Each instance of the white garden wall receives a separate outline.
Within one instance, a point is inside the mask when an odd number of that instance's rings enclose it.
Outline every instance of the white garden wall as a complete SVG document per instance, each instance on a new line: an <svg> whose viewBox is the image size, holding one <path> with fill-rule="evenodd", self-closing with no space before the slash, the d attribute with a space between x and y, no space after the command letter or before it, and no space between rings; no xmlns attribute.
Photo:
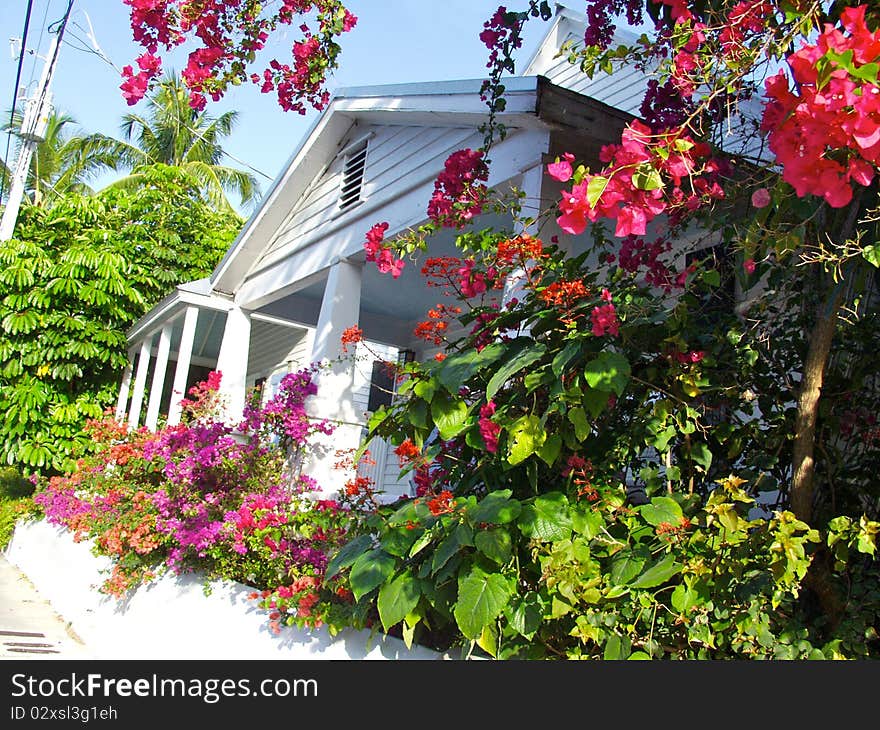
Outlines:
<svg viewBox="0 0 880 730"><path fill-rule="evenodd" d="M246 597L254 588L228 581L211 583L212 591L207 596L197 576L163 576L120 602L97 591L107 574L101 571L110 567L109 559L92 555L89 542L75 543L70 532L42 520L19 523L5 554L7 559L24 573L84 642L93 658L101 659L440 659L444 656L419 646L409 650L401 640L378 633L371 637L368 631L345 630L333 638L324 628L308 631L286 626L277 636L268 631L266 614Z"/></svg>

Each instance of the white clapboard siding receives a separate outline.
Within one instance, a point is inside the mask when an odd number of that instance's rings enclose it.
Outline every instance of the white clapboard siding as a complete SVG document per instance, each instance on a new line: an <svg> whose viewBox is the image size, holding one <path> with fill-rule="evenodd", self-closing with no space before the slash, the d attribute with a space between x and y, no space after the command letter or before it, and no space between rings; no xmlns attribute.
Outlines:
<svg viewBox="0 0 880 730"><path fill-rule="evenodd" d="M290 362L298 364L293 369L299 369L299 364L303 358L308 356L310 349L310 339L308 329L254 320L251 329L247 380L251 382L260 377L264 377L283 368Z"/></svg>
<svg viewBox="0 0 880 730"><path fill-rule="evenodd" d="M479 135L471 128L445 127L420 127L396 125L378 125L363 129L354 129L342 147L369 133L361 200L367 201L379 194L390 199L412 187L418 178L439 173L448 155L464 147L478 145L480 141ZM335 158L313 183L282 224L254 270L258 270L282 258L316 235L339 215L339 192L345 157L344 153ZM342 215L348 215L358 209L356 205Z"/></svg>
<svg viewBox="0 0 880 730"><path fill-rule="evenodd" d="M363 464L359 466L359 474L372 479L376 489L382 493L383 500L390 501L402 495L411 493L409 477L399 480L399 470L397 458L392 449L384 440L375 439L369 444L370 456L375 463L371 465ZM397 362L399 351L397 347L371 342L360 342L356 351L357 362L355 371L354 396L355 405L360 412L364 413L366 422L373 362L378 359L385 360L393 363Z"/></svg>
<svg viewBox="0 0 880 730"><path fill-rule="evenodd" d="M263 403L270 399L277 393L280 382L284 376L291 372L295 372L304 368L310 364L310 357L312 349L314 334L314 328L308 328L299 331L299 336L293 345L281 357L277 358L271 366L260 371L254 371L249 378L250 383L261 376L267 378L263 387Z"/></svg>
<svg viewBox="0 0 880 730"><path fill-rule="evenodd" d="M638 116L640 105L650 77L644 73L632 67L619 66L610 74L599 71L591 78L582 72L578 65L569 63L565 56L555 57L545 50L534 60L525 73L546 76L552 83L582 94L609 105ZM583 44L584 27L571 28L567 22L561 33L563 40Z"/></svg>

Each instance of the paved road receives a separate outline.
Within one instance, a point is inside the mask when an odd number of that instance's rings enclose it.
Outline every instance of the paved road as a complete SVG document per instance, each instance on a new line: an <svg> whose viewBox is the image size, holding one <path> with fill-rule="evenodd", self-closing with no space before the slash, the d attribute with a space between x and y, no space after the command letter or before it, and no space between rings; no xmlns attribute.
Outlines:
<svg viewBox="0 0 880 730"><path fill-rule="evenodd" d="M89 659L90 654L87 648L67 624L38 592L28 579L0 553L0 659Z"/></svg>

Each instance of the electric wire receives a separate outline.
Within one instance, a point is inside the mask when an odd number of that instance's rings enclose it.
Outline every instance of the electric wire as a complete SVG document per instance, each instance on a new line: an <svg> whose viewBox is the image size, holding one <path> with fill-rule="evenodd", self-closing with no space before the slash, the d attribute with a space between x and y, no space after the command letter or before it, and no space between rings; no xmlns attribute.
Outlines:
<svg viewBox="0 0 880 730"><path fill-rule="evenodd" d="M20 83L24 57L27 44L27 39L31 14L32 10L33 0L28 0L24 24L21 51L19 56L12 104L10 110L10 117L4 161L4 162L11 177L12 171L9 167L9 154L11 146L12 131L14 123L14 116ZM5 191L5 186L6 174L0 177L0 204L2 204Z"/></svg>
<svg viewBox="0 0 880 730"><path fill-rule="evenodd" d="M52 23L48 28L49 33L57 33L57 40L53 52L52 57L48 62L50 70L54 68L59 53L62 45L62 40L68 20L72 11L75 0L68 0L68 5L64 15L61 19ZM36 105L36 109L41 109L46 98L49 84L47 82L40 90L40 94Z"/></svg>

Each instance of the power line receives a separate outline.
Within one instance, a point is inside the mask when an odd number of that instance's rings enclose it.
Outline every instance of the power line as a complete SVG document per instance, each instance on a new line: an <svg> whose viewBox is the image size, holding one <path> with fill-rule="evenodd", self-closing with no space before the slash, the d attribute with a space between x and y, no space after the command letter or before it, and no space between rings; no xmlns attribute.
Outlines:
<svg viewBox="0 0 880 730"><path fill-rule="evenodd" d="M36 73L38 56L37 54L42 45L44 32L46 27L50 6L51 8L51 0L47 0L44 10L42 21L40 25L39 35L35 47L36 50L30 53L33 57L31 67L30 75L28 81L27 86L29 89L33 82Z"/></svg>
<svg viewBox="0 0 880 730"><path fill-rule="evenodd" d="M64 15L61 19L52 23L48 28L49 33L57 33L57 41L53 51L52 58L48 61L50 69L54 67L62 45L62 40L68 20L72 11L75 0L68 0L68 5ZM41 109L48 92L48 83L41 88L39 98L35 109ZM57 27L57 30L53 29Z"/></svg>
<svg viewBox="0 0 880 730"><path fill-rule="evenodd" d="M9 129L7 135L7 141L4 159L8 169L8 164L14 120L14 115L18 94L26 46L33 1L34 0L28 0L24 24L21 51L19 56L12 104L10 110L10 116ZM5 189L5 176L0 176L0 204L2 204L3 196Z"/></svg>

